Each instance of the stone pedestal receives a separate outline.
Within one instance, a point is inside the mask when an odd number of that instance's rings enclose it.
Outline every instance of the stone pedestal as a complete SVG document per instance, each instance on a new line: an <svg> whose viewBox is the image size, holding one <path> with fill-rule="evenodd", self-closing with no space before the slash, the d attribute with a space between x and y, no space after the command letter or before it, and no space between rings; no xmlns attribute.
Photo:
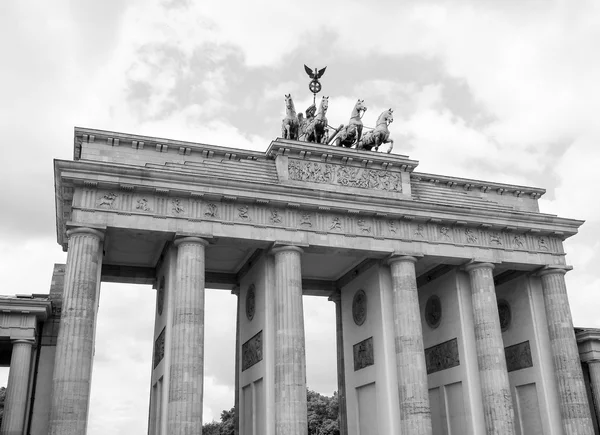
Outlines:
<svg viewBox="0 0 600 435"><path fill-rule="evenodd" d="M328 300L335 302L336 314L336 336L337 358L338 395L338 407L339 411L338 415L340 435L348 435L347 413L346 402L345 364L344 355L344 346L342 316L342 307L340 290L337 290Z"/></svg>
<svg viewBox="0 0 600 435"><path fill-rule="evenodd" d="M559 393L559 400L563 427L565 435L590 435L594 433L585 387L567 294L564 276L567 270L560 268L549 268L540 272L551 348Z"/></svg>
<svg viewBox="0 0 600 435"><path fill-rule="evenodd" d="M476 349L481 386L484 415L487 435L510 435L515 433L514 420L514 413L499 317L493 275L493 264L487 263L473 263L465 267L470 276Z"/></svg>
<svg viewBox="0 0 600 435"><path fill-rule="evenodd" d="M432 428L423 340L420 311L417 290L415 267L416 258L409 256L394 256L389 261L391 270L393 293L394 331L399 400L400 404L400 421L401 433L420 435L432 435Z"/></svg>
<svg viewBox="0 0 600 435"><path fill-rule="evenodd" d="M88 228L76 228L68 231L68 253L63 294L63 302L56 351L49 425L49 435L82 435L86 433L89 404L94 349L95 331L102 260L102 252L103 232Z"/></svg>
<svg viewBox="0 0 600 435"><path fill-rule="evenodd" d="M307 406L305 340L303 316L301 263L302 248L294 246L282 246L272 249L275 259L275 431L275 435L306 435L308 430L307 417Z"/></svg>
<svg viewBox="0 0 600 435"><path fill-rule="evenodd" d="M4 412L0 434L3 435L21 435L23 434L26 417L27 405L27 400L31 367L32 349L34 342L30 340L15 340L13 343L11 361L5 400Z"/></svg>
<svg viewBox="0 0 600 435"><path fill-rule="evenodd" d="M208 243L205 239L193 237L186 237L174 241L178 248L175 285L172 294L172 323L166 327L171 327L171 335L169 377L169 388L167 418L167 434L174 435L200 434L202 430L204 357L204 313L205 291L205 247Z"/></svg>

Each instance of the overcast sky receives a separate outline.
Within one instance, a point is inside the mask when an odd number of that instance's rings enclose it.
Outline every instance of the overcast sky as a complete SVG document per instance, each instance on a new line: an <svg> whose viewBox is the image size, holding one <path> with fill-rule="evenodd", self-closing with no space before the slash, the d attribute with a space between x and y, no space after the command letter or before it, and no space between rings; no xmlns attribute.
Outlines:
<svg viewBox="0 0 600 435"><path fill-rule="evenodd" d="M566 242L567 260L576 269L566 275L575 325L600 328L600 279L596 271L600 258L600 202L598 198L600 143L600 1L501 0L409 1L220 1L94 0L0 1L0 130L4 165L0 174L0 293L48 293L53 263L67 259L56 242L52 158L72 159L74 126L79 126L261 150L280 134L284 94L293 93L297 109L305 110L311 99L303 66L328 67L322 81L324 94L330 96L328 117L332 126L346 122L356 98L364 99L369 110L362 121L371 126L382 109L395 108L391 132L398 152L420 161L418 171L542 187L548 190L540 201L541 211L586 221L579 234ZM148 287L104 285L101 295L89 434L146 435L155 292ZM220 411L233 405L233 358L235 298L227 292L207 291L205 391L205 420L219 419ZM305 297L309 387L330 395L335 388L334 304Z"/></svg>

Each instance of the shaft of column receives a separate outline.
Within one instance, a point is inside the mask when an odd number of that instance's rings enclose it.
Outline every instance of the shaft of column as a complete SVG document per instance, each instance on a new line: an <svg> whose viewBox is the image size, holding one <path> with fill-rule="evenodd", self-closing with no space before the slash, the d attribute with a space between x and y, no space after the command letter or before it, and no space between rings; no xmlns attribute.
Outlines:
<svg viewBox="0 0 600 435"><path fill-rule="evenodd" d="M494 265L489 263L473 263L465 267L470 277L476 349L482 394L484 415L487 435L509 435L515 433L514 418L514 413L501 330L497 305L497 301L493 277L493 271Z"/></svg>
<svg viewBox="0 0 600 435"><path fill-rule="evenodd" d="M600 416L600 361L594 360L588 362L588 366L589 370L591 387L594 400L593 399L596 416Z"/></svg>
<svg viewBox="0 0 600 435"><path fill-rule="evenodd" d="M341 297L340 289L330 296L329 300L335 302L336 314L336 336L337 358L338 397L338 415L340 435L348 435L346 399L345 366L344 354L343 331Z"/></svg>
<svg viewBox="0 0 600 435"><path fill-rule="evenodd" d="M49 426L49 435L82 435L86 433L87 427L94 348L96 318L97 314L100 272L102 263L102 244L104 237L102 232L88 228L76 228L68 231L68 253L63 294L63 303L56 348L55 363L52 385L52 393Z"/></svg>
<svg viewBox="0 0 600 435"><path fill-rule="evenodd" d="M234 389L235 387L234 398L234 434L239 435L239 380L240 358L240 312L241 308L240 293L240 289L238 285L232 290L232 294L236 295L237 302L236 317L236 330L235 353L235 377L234 375L235 382Z"/></svg>
<svg viewBox="0 0 600 435"><path fill-rule="evenodd" d="M306 435L308 430L307 413L306 368L305 353L305 338L303 314L301 264L302 249L294 246L283 246L272 249L275 256L275 368L275 435Z"/></svg>
<svg viewBox="0 0 600 435"><path fill-rule="evenodd" d="M32 349L34 342L31 340L15 340L13 343L9 374L5 400L4 412L0 434L3 435L22 435L24 430L25 420L27 408L27 398L31 365L31 359Z"/></svg>
<svg viewBox="0 0 600 435"><path fill-rule="evenodd" d="M547 321L551 348L558 387L561 416L565 435L590 435L594 433L585 387L573 325L564 276L566 269L548 269L540 272Z"/></svg>
<svg viewBox="0 0 600 435"><path fill-rule="evenodd" d="M396 362L398 379L398 390L400 406L400 426L402 434L427 435L432 435L432 426L423 340L420 311L417 289L415 269L416 258L409 256L397 256L391 258L388 262L390 266L392 279Z"/></svg>
<svg viewBox="0 0 600 435"><path fill-rule="evenodd" d="M206 240L194 237L187 237L174 241L178 249L176 265L176 279L172 299L171 352L169 370L169 387L167 425L167 434L174 435L202 434L204 351L205 254Z"/></svg>

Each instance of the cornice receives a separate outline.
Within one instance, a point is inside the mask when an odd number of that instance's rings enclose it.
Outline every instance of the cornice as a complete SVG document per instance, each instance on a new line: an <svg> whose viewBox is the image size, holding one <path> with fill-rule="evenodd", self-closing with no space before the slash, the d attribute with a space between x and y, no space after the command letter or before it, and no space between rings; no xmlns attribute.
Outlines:
<svg viewBox="0 0 600 435"><path fill-rule="evenodd" d="M511 194L517 196L527 195L536 200L546 193L545 189L540 188L509 184L457 177L413 172L411 175L411 181L417 181L428 182L435 185L441 185L449 187L454 187L463 188L468 191L473 190L479 190L483 192L493 191L499 194Z"/></svg>
<svg viewBox="0 0 600 435"><path fill-rule="evenodd" d="M206 157L218 158L237 159L265 160L266 156L263 152L199 143L155 137L108 131L79 127L75 127L74 132L74 160L79 160L82 143L104 143L111 147L118 146L125 146L137 148L161 149L166 146L169 149L176 149L181 154L189 155L193 153Z"/></svg>
<svg viewBox="0 0 600 435"><path fill-rule="evenodd" d="M0 298L0 313L5 314L28 314L35 315L38 319L42 321L46 320L51 313L51 302L48 300L37 299L26 297L4 297Z"/></svg>

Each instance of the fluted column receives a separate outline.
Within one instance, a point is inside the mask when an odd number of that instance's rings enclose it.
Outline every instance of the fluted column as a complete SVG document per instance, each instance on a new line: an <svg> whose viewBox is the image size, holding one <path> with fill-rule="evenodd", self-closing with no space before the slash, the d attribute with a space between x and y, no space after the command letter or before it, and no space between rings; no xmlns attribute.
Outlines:
<svg viewBox="0 0 600 435"><path fill-rule="evenodd" d="M234 435L239 435L239 384L240 356L240 316L241 312L240 289L237 285L231 292L236 296L237 303L236 316L236 330L235 353L235 373L234 380L235 378L234 407Z"/></svg>
<svg viewBox="0 0 600 435"><path fill-rule="evenodd" d="M600 417L600 361L596 360L588 361L588 366L589 370L591 387L594 400L594 406L596 415Z"/></svg>
<svg viewBox="0 0 600 435"><path fill-rule="evenodd" d="M346 399L345 366L344 354L343 333L341 294L339 289L329 297L329 300L334 302L336 310L336 336L337 358L338 399L338 415L340 435L348 435Z"/></svg>
<svg viewBox="0 0 600 435"><path fill-rule="evenodd" d="M206 240L195 237L185 237L175 241L175 245L178 249L176 265L176 280L172 295L173 310L172 314L169 374L169 388L167 422L167 434L172 435L181 435L202 434L204 351L205 254Z"/></svg>
<svg viewBox="0 0 600 435"><path fill-rule="evenodd" d="M549 268L540 272L550 342L558 388L562 422L565 435L590 435L594 433L585 387L573 325L564 276L567 270L563 268Z"/></svg>
<svg viewBox="0 0 600 435"><path fill-rule="evenodd" d="M307 401L305 347L305 336L303 314L301 264L302 249L295 246L281 246L273 249L275 260L275 412L275 435L306 435L308 430L307 417Z"/></svg>
<svg viewBox="0 0 600 435"><path fill-rule="evenodd" d="M31 366L31 360L33 340L14 340L13 343L9 374L5 400L4 412L0 434L3 435L22 435L24 430L25 421L27 406L27 399Z"/></svg>
<svg viewBox="0 0 600 435"><path fill-rule="evenodd" d="M432 428L422 330L416 280L415 267L416 258L411 256L393 256L388 262L391 269L393 292L393 305L396 361L398 380L398 389L400 408L400 425L402 434L421 435L432 435Z"/></svg>
<svg viewBox="0 0 600 435"><path fill-rule="evenodd" d="M82 435L86 433L88 416L94 348L96 318L97 314L100 272L102 263L102 244L104 236L102 232L88 228L77 228L68 231L68 253L64 285L60 327L57 340L54 372L52 383L52 392L49 428L49 435Z"/></svg>
<svg viewBox="0 0 600 435"><path fill-rule="evenodd" d="M470 276L476 349L482 394L484 415L487 435L509 435L515 433L514 418L514 413L499 317L493 275L494 265L489 263L473 263L465 267Z"/></svg>

